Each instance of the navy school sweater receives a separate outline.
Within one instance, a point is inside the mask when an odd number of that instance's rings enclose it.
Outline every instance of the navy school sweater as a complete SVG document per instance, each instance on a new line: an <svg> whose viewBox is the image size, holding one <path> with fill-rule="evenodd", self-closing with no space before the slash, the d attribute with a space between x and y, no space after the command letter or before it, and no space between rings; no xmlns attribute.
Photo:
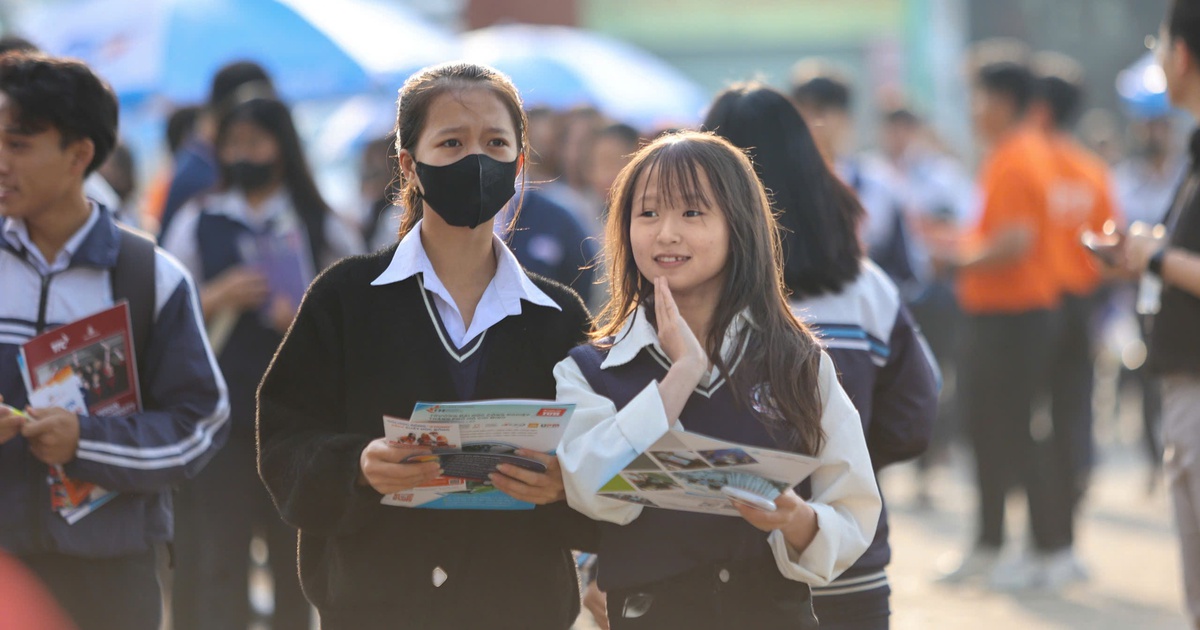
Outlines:
<svg viewBox="0 0 1200 630"><path fill-rule="evenodd" d="M369 284L389 265L394 246L374 254L346 259L327 270L313 283L259 390L258 427L260 473L284 519L300 529L300 573L306 596L319 608L324 628L488 628L565 629L572 624L579 611L578 583L569 549L595 549L595 524L561 502L527 511L466 511L410 509L380 505L381 494L357 483L360 452L370 440L383 436L382 415L409 416L416 401L461 401L453 373L446 366L447 355L421 294L417 277L380 287ZM562 307L562 311L523 302L521 314L504 319L487 331L472 399L519 398L554 399L553 366L585 338L590 319L578 296L562 285L533 276L536 285ZM449 577L440 587L433 586L431 574L439 566Z"/></svg>
<svg viewBox="0 0 1200 630"><path fill-rule="evenodd" d="M598 581L603 590L625 589L660 581L706 564L759 560L773 563L771 547L764 543L765 534L743 519L663 509L647 509L626 525L600 521L600 541ZM790 450L783 441L787 436L774 434L747 408L736 403L730 381L722 377L707 388L700 388L689 398L680 415L689 431L724 440L771 449ZM643 348L634 360L622 365L600 369L608 351L589 343L570 352L594 391L612 400L618 410L624 407L651 382L661 381L667 374L669 360L651 347ZM812 497L807 479L796 492L805 498ZM664 535L664 532L679 532L687 535Z"/></svg>

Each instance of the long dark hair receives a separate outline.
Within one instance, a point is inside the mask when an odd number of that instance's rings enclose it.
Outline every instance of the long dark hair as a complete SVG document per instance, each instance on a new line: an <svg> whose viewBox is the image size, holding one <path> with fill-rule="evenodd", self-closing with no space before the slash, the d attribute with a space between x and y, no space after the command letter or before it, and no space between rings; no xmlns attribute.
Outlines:
<svg viewBox="0 0 1200 630"><path fill-rule="evenodd" d="M273 137L279 147L279 158L283 167L283 183L300 218L306 228L315 266L320 266L326 247L325 221L331 211L318 189L307 161L289 109L285 104L275 99L265 98L254 98L235 105L221 118L216 139L217 155L227 139L230 128L236 122L247 122L265 131ZM220 188L228 189L227 182L223 181Z"/></svg>
<svg viewBox="0 0 1200 630"><path fill-rule="evenodd" d="M756 84L741 84L727 89L716 98L704 123L704 128L725 138L750 155L756 173L768 191L782 229L784 279L789 289L799 297L813 296L828 292L837 292L859 275L863 253L856 229L865 213L853 192L834 175L820 154L805 122L785 96L774 89Z"/></svg>
<svg viewBox="0 0 1200 630"><path fill-rule="evenodd" d="M795 318L788 304L780 267L781 249L779 232L765 192L745 154L724 139L710 133L682 132L663 136L638 151L617 178L610 197L604 254L609 277L610 299L600 316L596 340L619 335L626 321L636 313L638 305L645 305L646 316L654 322L653 285L637 270L630 239L631 213L637 191L645 189L644 177L658 177L659 191L666 191L668 205L677 201L720 208L728 225L729 241L726 277L707 338L702 341L712 363L731 380L738 403L746 408L751 391L765 380L774 407L758 415L770 428L781 430L792 445L811 455L820 451L824 438L820 425L821 405L817 381L821 349L808 328ZM735 346L747 348L732 375L721 353L724 338L736 316L747 309L754 324L742 328ZM709 200L700 173L707 177L713 198Z"/></svg>
<svg viewBox="0 0 1200 630"><path fill-rule="evenodd" d="M511 116L519 145L519 155L528 155L527 119L521 100L516 88L507 76L488 66L462 62L452 62L426 68L411 76L399 91L396 124L393 131L396 141L395 151L406 150L415 155L415 150L425 126L431 104L440 95L448 91L479 87L490 89L501 101ZM402 182L401 199L404 212L398 238L403 239L423 216L423 205L415 179L410 181L400 172L398 176ZM521 203L519 198L509 224L515 224ZM526 177L522 168L522 183Z"/></svg>

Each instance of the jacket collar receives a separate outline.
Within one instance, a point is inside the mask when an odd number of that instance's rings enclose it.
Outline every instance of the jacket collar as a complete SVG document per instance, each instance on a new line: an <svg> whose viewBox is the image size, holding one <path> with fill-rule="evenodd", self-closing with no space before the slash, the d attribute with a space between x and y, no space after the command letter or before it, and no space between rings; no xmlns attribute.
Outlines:
<svg viewBox="0 0 1200 630"><path fill-rule="evenodd" d="M105 269L115 267L120 241L118 228L110 210L94 201L89 200L91 212L87 221L64 245L57 261L44 261L29 237L27 227L22 219L8 218L3 223L2 234L5 244L13 251L46 266L42 271L48 273L57 272L69 267L85 266Z"/></svg>

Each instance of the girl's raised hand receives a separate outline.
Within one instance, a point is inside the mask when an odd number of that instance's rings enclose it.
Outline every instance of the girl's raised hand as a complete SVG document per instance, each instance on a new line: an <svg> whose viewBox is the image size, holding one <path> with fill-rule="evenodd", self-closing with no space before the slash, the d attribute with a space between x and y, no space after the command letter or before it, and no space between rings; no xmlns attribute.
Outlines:
<svg viewBox="0 0 1200 630"><path fill-rule="evenodd" d="M703 347L687 323L681 315L670 291L666 278L661 276L654 279L655 295L655 310L659 341L664 351L673 364L690 363L702 373L708 369L708 357Z"/></svg>

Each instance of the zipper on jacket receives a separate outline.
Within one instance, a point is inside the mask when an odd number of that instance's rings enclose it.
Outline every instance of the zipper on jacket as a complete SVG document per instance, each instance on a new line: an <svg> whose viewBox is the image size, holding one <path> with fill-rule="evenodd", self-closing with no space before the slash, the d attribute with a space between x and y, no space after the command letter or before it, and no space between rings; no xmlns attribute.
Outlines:
<svg viewBox="0 0 1200 630"><path fill-rule="evenodd" d="M51 280L55 274L51 273L46 275L41 275L41 285L36 330L36 334L40 335L44 332L47 325L46 319L49 289Z"/></svg>

